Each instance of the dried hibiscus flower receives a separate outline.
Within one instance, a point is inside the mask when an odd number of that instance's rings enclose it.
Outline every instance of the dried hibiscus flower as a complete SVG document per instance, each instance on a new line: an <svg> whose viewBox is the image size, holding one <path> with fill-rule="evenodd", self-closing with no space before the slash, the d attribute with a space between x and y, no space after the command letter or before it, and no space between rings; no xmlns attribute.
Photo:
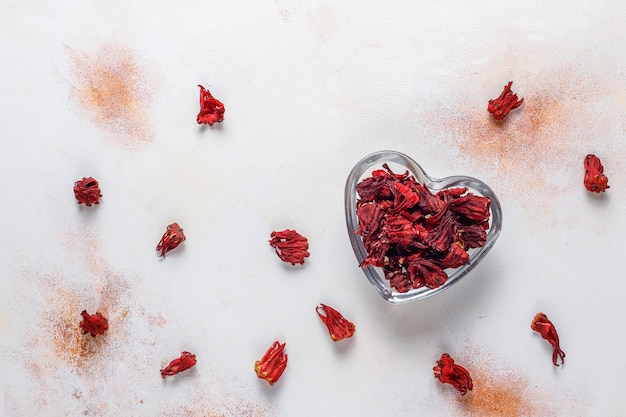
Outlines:
<svg viewBox="0 0 626 417"><path fill-rule="evenodd" d="M584 164L585 171L584 182L585 187L588 191L598 193L603 192L607 189L610 188L608 184L608 178L603 174L604 168L599 158L592 154L590 154L585 157Z"/></svg>
<svg viewBox="0 0 626 417"><path fill-rule="evenodd" d="M189 352L183 351L180 357L171 361L169 365L160 371L162 378L174 375L186 370L192 367L196 364L196 356Z"/></svg>
<svg viewBox="0 0 626 417"><path fill-rule="evenodd" d="M497 120L502 120L508 115L510 111L519 107L523 103L524 99L518 100L518 96L511 91L511 86L513 82L511 81L505 86L503 91L499 97L495 99L489 100L488 106L488 110L493 116Z"/></svg>
<svg viewBox="0 0 626 417"><path fill-rule="evenodd" d="M86 312L84 309L81 313L83 320L78 324L82 330L83 334L89 333L94 337L97 335L103 335L108 328L108 321L101 313L97 312L91 315Z"/></svg>
<svg viewBox="0 0 626 417"><path fill-rule="evenodd" d="M168 225L166 231L162 237L159 243L155 250L161 252L159 256L164 257L169 252L179 246L182 242L186 240L183 230L177 223L173 223Z"/></svg>
<svg viewBox="0 0 626 417"><path fill-rule="evenodd" d="M271 233L269 243L275 250L280 259L293 265L297 264L304 264L305 258L309 257L308 246L308 240L294 230L285 230L281 231L275 231Z"/></svg>
<svg viewBox="0 0 626 417"><path fill-rule="evenodd" d="M92 177L85 177L80 180L75 182L74 186L74 190L75 196L79 204L85 204L86 206L90 206L93 204L99 204L99 198L102 196L98 181Z"/></svg>
<svg viewBox="0 0 626 417"><path fill-rule="evenodd" d="M285 343L281 344L276 340L260 360L255 361L254 369L258 377L267 381L271 385L277 382L285 370L288 360L288 355L284 353Z"/></svg>
<svg viewBox="0 0 626 417"><path fill-rule="evenodd" d="M359 182L356 187L359 198L356 205L356 212L359 224L356 233L361 237L367 256L360 267L372 266L381 268L391 287L402 294L419 287L438 288L448 280L446 269L462 267L470 262L468 250L485 246L489 224L491 199L470 193L463 187L445 189L434 193L408 173L396 174L384 163L383 168L372 172L372 176Z"/></svg>
<svg viewBox="0 0 626 417"><path fill-rule="evenodd" d="M209 90L205 89L202 85L197 85L200 89L200 111L197 117L197 124L207 124L211 126L215 123L223 122L225 110L224 105L211 94Z"/></svg>
<svg viewBox="0 0 626 417"><path fill-rule="evenodd" d="M316 309L317 314L328 329L331 339L336 342L343 339L352 337L355 331L355 325L344 317L337 311L331 307L321 303Z"/></svg>
<svg viewBox="0 0 626 417"><path fill-rule="evenodd" d="M542 311L535 315L531 324L531 329L539 333L543 338L549 342L553 349L552 361L555 366L559 366L556 359L560 358L563 365L565 354L561 349L559 343L559 337L553 324Z"/></svg>
<svg viewBox="0 0 626 417"><path fill-rule="evenodd" d="M436 366L433 369L435 377L439 379L441 383L448 383L450 384L463 395L472 390L473 388L473 383L469 372L463 367L456 364L449 354L444 353L438 361Z"/></svg>

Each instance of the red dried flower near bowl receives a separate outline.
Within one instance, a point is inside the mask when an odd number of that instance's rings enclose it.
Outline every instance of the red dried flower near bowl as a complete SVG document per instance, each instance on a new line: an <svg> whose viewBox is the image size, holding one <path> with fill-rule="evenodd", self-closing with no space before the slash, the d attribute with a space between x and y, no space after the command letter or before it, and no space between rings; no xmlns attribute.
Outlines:
<svg viewBox="0 0 626 417"><path fill-rule="evenodd" d="M274 248L276 253L283 262L291 263L292 265L299 264L304 264L305 258L310 256L308 250L309 246L306 238L294 230L287 229L282 231L275 231L271 233L269 243Z"/></svg>
<svg viewBox="0 0 626 417"><path fill-rule="evenodd" d="M433 369L435 377L439 379L441 383L450 383L458 391L463 395L472 390L473 388L473 383L469 372L463 367L455 363L448 353L443 353L438 361L436 366Z"/></svg>
<svg viewBox="0 0 626 417"><path fill-rule="evenodd" d="M561 364L564 363L565 354L561 348L558 334L554 325L547 317L545 313L540 312L535 315L531 324L531 329L539 333L545 340L549 342L553 349L552 361L555 366L559 366L557 359L561 358Z"/></svg>
<svg viewBox="0 0 626 417"><path fill-rule="evenodd" d="M326 326L329 332L331 339L336 342L340 340L352 337L355 331L355 325L344 317L343 315L331 307L324 304L321 304L316 307L316 311L321 320Z"/></svg>
<svg viewBox="0 0 626 417"><path fill-rule="evenodd" d="M284 353L286 343L281 344L276 340L260 360L255 361L254 369L259 379L263 379L271 385L275 384L282 375L287 365L288 359L288 355Z"/></svg>
<svg viewBox="0 0 626 417"><path fill-rule="evenodd" d="M224 105L211 94L209 90L205 89L202 85L197 85L200 89L200 111L197 117L197 124L207 124L211 126L215 123L223 122L225 110Z"/></svg>
<svg viewBox="0 0 626 417"><path fill-rule="evenodd" d="M163 379L167 376L172 376L188 369L196 365L196 356L189 352L183 351L179 358L172 360L169 365L163 369L159 370Z"/></svg>
<svg viewBox="0 0 626 417"><path fill-rule="evenodd" d="M99 204L99 198L102 196L98 181L92 177L83 177L82 179L75 182L74 186L74 190L75 196L79 204L85 204L86 206L90 206L93 204Z"/></svg>
<svg viewBox="0 0 626 417"><path fill-rule="evenodd" d="M108 328L108 321L101 313L97 312L91 315L86 312L84 309L81 313L83 320L79 323L79 327L82 329L83 335L88 333L94 337L98 335L103 335Z"/></svg>
<svg viewBox="0 0 626 417"><path fill-rule="evenodd" d="M167 226L166 231L162 237L156 248L156 251L160 252L160 257L165 257L165 253L166 254L180 245L186 238L184 234L183 230L176 222Z"/></svg>

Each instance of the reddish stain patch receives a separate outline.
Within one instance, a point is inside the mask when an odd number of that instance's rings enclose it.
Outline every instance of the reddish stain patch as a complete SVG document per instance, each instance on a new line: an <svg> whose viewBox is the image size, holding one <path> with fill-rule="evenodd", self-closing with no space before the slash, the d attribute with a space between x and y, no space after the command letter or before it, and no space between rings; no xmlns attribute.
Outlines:
<svg viewBox="0 0 626 417"><path fill-rule="evenodd" d="M110 131L118 142L127 146L132 146L152 140L154 134L150 128L151 124L147 110L152 95L146 73L141 68L131 50L125 47L116 45L105 45L98 51L92 54L68 48L69 53L74 69L74 74L76 79L73 92L81 104L92 116L96 124Z"/></svg>
<svg viewBox="0 0 626 417"><path fill-rule="evenodd" d="M606 82L597 79L577 77L565 71L534 82L519 82L520 96L525 98L522 106L502 121L495 121L487 111L487 98L484 103L468 102L442 105L424 118L435 131L433 136L441 136L459 150L460 157L477 165L477 169L492 172L495 180L503 183L503 189L538 188L552 193L558 191L560 187L550 188L555 173L563 172L579 162L596 143L606 142L606 134L611 128L602 107L606 100L610 100L611 86ZM565 186L579 186L577 177Z"/></svg>
<svg viewBox="0 0 626 417"><path fill-rule="evenodd" d="M529 417L533 416L552 417L566 416L571 417L581 417L587 415L584 408L575 398L568 396L566 388L540 385L531 382L526 374L509 365L497 355L482 351L463 359L473 378L473 390L464 396L456 395L454 401L449 404L453 415L467 417ZM498 368L493 366L499 364Z"/></svg>
<svg viewBox="0 0 626 417"><path fill-rule="evenodd" d="M474 389L470 394L460 398L458 401L467 415L472 416L515 417L541 415L546 416L551 414L544 414L537 409L537 405L533 404L533 400L530 396L526 395L527 382L521 378L513 374L496 377L486 374L482 371L475 371L472 375L474 382Z"/></svg>
<svg viewBox="0 0 626 417"><path fill-rule="evenodd" d="M241 398L231 402L235 398L231 398L225 403L215 403L199 401L198 404L184 405L176 410L169 410L164 413L162 417L195 417L199 416L208 417L267 417L274 416L275 412L270 406L266 406Z"/></svg>
<svg viewBox="0 0 626 417"><path fill-rule="evenodd" d="M44 313L44 320L50 328L49 333L51 337L53 351L56 357L78 368L85 366L93 355L97 353L101 345L107 343L107 339L103 337L94 338L88 335L83 335L79 325L81 320L80 313L83 307L77 292L58 286L52 291L47 292L47 304L52 308Z"/></svg>

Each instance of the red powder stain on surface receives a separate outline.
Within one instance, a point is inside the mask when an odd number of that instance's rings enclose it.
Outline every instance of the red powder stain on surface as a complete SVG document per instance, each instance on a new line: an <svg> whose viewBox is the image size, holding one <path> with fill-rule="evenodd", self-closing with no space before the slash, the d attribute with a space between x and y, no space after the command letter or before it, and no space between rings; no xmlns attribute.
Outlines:
<svg viewBox="0 0 626 417"><path fill-rule="evenodd" d="M565 171L573 174L572 167L578 172L581 161L595 143L606 142L606 134L612 130L611 123L602 107L614 87L601 80L576 76L565 71L534 81L517 81L520 97L524 96L524 103L504 120L496 122L487 111L487 99L482 103L464 102L441 105L424 117L435 136L439 136L459 150L460 157L476 165L478 170L486 170L494 176L494 181L499 182L503 185L502 189L517 194L519 189L540 189L545 193L553 193L581 185L577 177L564 184L554 184L556 175Z"/></svg>
<svg viewBox="0 0 626 417"><path fill-rule="evenodd" d="M89 358L96 354L102 346L107 343L107 339L103 337L94 338L88 335L83 335L79 325L81 319L80 314L83 304L75 291L57 285L52 291L47 291L46 300L49 309L44 312L44 321L49 329L46 333L51 336L52 348L56 357L78 368L83 367L89 362ZM46 279L54 279L52 276Z"/></svg>
<svg viewBox="0 0 626 417"><path fill-rule="evenodd" d="M114 138L120 143L127 146L132 146L152 140L154 135L150 128L151 124L147 109L152 96L146 74L137 62L131 50L122 46L109 44L104 46L98 51L92 54L68 48L68 53L72 62L76 81L73 87L73 92L81 104L92 116L95 123L113 133Z"/></svg>
<svg viewBox="0 0 626 417"><path fill-rule="evenodd" d="M248 397L239 390L237 393L227 393L219 395L206 392L201 386L195 396L195 400L174 408L169 408L159 415L166 417L196 417L200 416L205 417L271 417L276 415L276 411L272 404L265 403L260 400L256 401Z"/></svg>
<svg viewBox="0 0 626 417"><path fill-rule="evenodd" d="M526 392L527 382L515 375L511 374L498 377L486 374L482 371L474 371L472 374L474 385L474 390L469 394L459 399L458 401L466 415L472 416L517 417L541 415L547 417L547 414L538 413L537 405L533 404L533 399L528 396Z"/></svg>
<svg viewBox="0 0 626 417"><path fill-rule="evenodd" d="M481 351L469 357L464 360L473 380L473 390L464 396L455 395L456 400L450 403L450 408L454 416L485 417L563 417L578 417L587 416L584 407L561 387L544 386L532 383L526 374L510 366L496 354ZM500 364L497 368L493 364Z"/></svg>

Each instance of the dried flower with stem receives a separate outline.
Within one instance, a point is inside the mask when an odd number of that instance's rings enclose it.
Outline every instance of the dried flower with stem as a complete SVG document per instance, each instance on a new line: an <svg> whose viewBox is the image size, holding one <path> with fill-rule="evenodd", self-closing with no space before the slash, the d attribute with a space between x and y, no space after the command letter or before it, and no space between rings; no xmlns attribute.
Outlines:
<svg viewBox="0 0 626 417"><path fill-rule="evenodd" d="M534 317L531 324L531 329L539 333L544 339L548 341L553 348L552 362L556 366L560 366L557 362L559 357L563 365L565 354L560 347L559 337L555 327L553 324L543 312L538 312Z"/></svg>

